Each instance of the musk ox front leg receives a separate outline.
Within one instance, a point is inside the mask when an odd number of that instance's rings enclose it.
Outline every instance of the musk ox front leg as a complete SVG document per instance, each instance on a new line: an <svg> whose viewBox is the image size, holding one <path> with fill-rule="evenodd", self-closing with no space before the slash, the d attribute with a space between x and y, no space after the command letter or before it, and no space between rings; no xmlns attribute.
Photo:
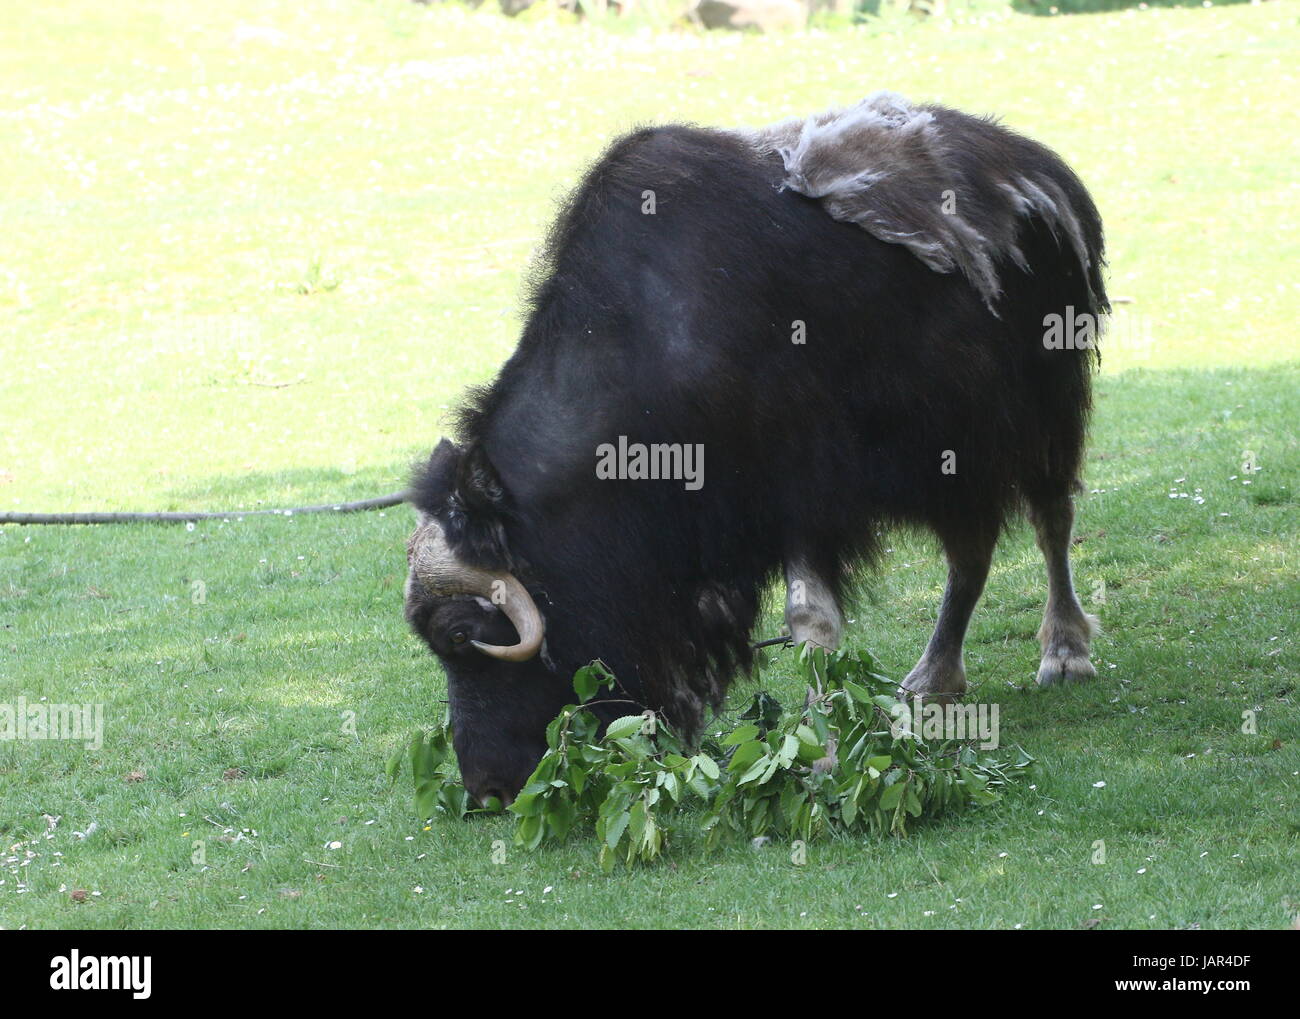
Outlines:
<svg viewBox="0 0 1300 1019"><path fill-rule="evenodd" d="M967 684L963 660L964 639L971 615L981 595L990 567L995 537L944 537L944 544L949 566L947 583L935 629L920 660L903 681L900 691L902 697L920 697L939 702L950 701L965 692Z"/></svg>
<svg viewBox="0 0 1300 1019"><path fill-rule="evenodd" d="M838 649L843 633L843 618L833 587L803 557L793 557L785 563L786 592L785 619L793 642L797 644L807 642L832 650Z"/></svg>
<svg viewBox="0 0 1300 1019"><path fill-rule="evenodd" d="M1098 630L1098 619L1083 610L1074 589L1069 558L1074 511L1071 496L1065 495L1035 503L1030 506L1030 517L1036 532L1037 542L1046 562L1049 582L1048 598L1043 622L1038 634L1043 655L1036 679L1040 687L1065 682L1079 682L1095 677L1096 671L1089 659L1091 640Z"/></svg>

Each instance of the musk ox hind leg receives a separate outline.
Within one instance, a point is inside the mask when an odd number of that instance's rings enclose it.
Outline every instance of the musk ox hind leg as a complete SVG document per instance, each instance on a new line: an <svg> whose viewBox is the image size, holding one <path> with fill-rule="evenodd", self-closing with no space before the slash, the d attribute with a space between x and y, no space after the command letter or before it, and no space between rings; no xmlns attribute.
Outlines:
<svg viewBox="0 0 1300 1019"><path fill-rule="evenodd" d="M797 644L807 642L832 650L838 649L843 633L843 617L832 585L802 557L793 557L785 563L785 575L787 590L785 617L792 641Z"/></svg>
<svg viewBox="0 0 1300 1019"><path fill-rule="evenodd" d="M997 535L944 536L943 542L948 562L948 578L935 628L920 660L903 681L899 694L905 698L918 697L937 702L951 701L965 692L967 684L963 660L963 644L969 620L985 586Z"/></svg>
<svg viewBox="0 0 1300 1019"><path fill-rule="evenodd" d="M1037 542L1046 562L1049 585L1047 603L1043 622L1038 634L1043 655L1036 679L1041 687L1063 682L1076 682L1093 678L1097 672L1089 660L1091 640L1098 630L1098 619L1083 610L1074 588L1069 557L1074 513L1072 497L1066 494L1055 498L1031 502L1029 515L1035 529Z"/></svg>

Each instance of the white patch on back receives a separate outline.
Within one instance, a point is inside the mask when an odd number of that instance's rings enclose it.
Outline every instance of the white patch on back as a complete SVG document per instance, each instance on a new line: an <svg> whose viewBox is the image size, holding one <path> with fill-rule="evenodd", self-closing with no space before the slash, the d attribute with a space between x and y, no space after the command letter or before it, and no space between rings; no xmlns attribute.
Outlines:
<svg viewBox="0 0 1300 1019"><path fill-rule="evenodd" d="M1017 238L1023 218L1040 217L1058 237L1063 233L1086 274L1090 257L1078 218L1059 184L1042 172L1030 178L1027 171L1003 176L991 170L960 174L939 114L952 124L953 112L916 106L894 92L876 92L853 106L787 120L762 128L737 130L762 156L779 155L786 172L782 186L819 201L833 218L856 224L882 241L902 245L933 271L947 273L960 269L977 289L991 311L1001 291L995 264L1003 257L1027 269ZM984 132L1002 131L988 122L968 118ZM944 193L956 195L955 210L944 211Z"/></svg>

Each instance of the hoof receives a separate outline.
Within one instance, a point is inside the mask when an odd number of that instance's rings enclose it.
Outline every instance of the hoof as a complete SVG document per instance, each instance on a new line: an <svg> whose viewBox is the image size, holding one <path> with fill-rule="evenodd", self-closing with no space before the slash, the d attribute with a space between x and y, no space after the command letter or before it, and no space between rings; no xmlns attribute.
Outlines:
<svg viewBox="0 0 1300 1019"><path fill-rule="evenodd" d="M1043 657L1037 675L1038 686L1047 687L1064 683L1075 683L1082 682L1095 678L1097 672L1086 654L1079 655L1066 651L1060 654L1050 654Z"/></svg>
<svg viewBox="0 0 1300 1019"><path fill-rule="evenodd" d="M1083 682L1095 678L1097 672L1089 659L1090 640L1098 631L1098 622L1095 616L1081 613L1079 619L1046 621L1040 635L1043 652L1037 679L1038 686L1047 687L1059 684Z"/></svg>
<svg viewBox="0 0 1300 1019"><path fill-rule="evenodd" d="M934 664L922 660L904 679L897 693L900 699L907 700L919 698L926 703L946 704L954 702L966 692L967 683L964 669L960 663L944 665Z"/></svg>

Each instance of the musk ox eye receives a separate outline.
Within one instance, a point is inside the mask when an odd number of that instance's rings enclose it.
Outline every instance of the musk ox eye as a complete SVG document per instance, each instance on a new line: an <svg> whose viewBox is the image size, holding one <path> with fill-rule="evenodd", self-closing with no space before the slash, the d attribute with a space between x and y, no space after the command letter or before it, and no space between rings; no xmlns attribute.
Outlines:
<svg viewBox="0 0 1300 1019"><path fill-rule="evenodd" d="M453 645L463 645L468 639L467 634L463 630L458 630L451 634L451 641Z"/></svg>

